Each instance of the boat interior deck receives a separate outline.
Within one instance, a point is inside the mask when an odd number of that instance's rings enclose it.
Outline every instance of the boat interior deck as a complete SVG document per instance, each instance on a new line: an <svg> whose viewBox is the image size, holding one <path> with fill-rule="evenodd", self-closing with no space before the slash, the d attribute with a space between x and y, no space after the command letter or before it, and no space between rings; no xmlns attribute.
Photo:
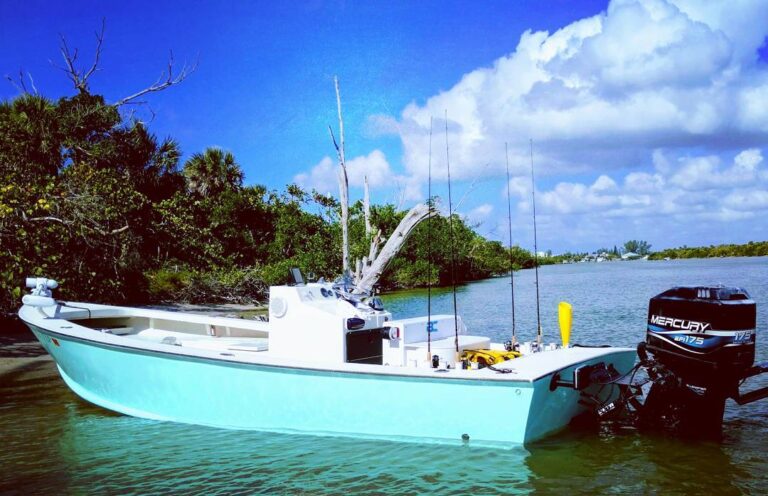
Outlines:
<svg viewBox="0 0 768 496"><path fill-rule="evenodd" d="M217 351L260 352L268 351L268 332L264 330L256 330L234 325L230 322L215 324L136 316L82 319L72 320L73 323L101 332L147 342Z"/></svg>

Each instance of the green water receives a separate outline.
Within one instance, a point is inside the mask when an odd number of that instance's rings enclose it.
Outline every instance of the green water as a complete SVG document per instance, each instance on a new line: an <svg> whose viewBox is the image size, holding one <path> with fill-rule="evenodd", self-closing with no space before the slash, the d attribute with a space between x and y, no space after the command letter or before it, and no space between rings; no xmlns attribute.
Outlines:
<svg viewBox="0 0 768 496"><path fill-rule="evenodd" d="M764 494L768 492L768 399L742 408L729 403L722 442L685 442L662 436L641 435L632 429L604 429L598 432L567 432L531 446L501 450L465 445L436 445L221 430L144 420L113 414L77 399L52 372L51 362L35 362L0 377L0 492L7 494L159 493L182 492L193 494L316 493L470 494L537 493ZM575 306L573 342L633 345L643 337L647 298L673 285L712 283L740 285L748 289L758 304L758 360L768 360L768 258L586 264L544 267L541 271L542 317L545 333L555 341L557 301L568 300ZM472 332L502 339L508 337L510 315L508 278L477 282L459 288L458 307ZM518 336L531 340L536 324L533 272L516 273ZM399 317L426 313L426 291L415 291L386 295L386 304ZM452 310L451 294L436 290L432 302L435 312ZM452 405L435 405L435 417L445 408L494 408L490 405L464 404L459 397Z"/></svg>

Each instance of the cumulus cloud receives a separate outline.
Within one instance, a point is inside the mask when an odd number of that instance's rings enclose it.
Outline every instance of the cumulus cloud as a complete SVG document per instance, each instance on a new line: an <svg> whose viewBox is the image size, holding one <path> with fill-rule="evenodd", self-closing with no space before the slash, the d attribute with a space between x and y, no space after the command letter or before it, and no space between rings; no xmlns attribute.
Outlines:
<svg viewBox="0 0 768 496"><path fill-rule="evenodd" d="M485 203L472 209L464 216L469 222L473 224L477 224L481 223L488 218L495 208L491 204Z"/></svg>
<svg viewBox="0 0 768 496"><path fill-rule="evenodd" d="M359 156L346 161L348 180L351 187L363 187L366 175L371 189L386 185L391 179L393 174L390 165L382 151L375 150L365 156ZM310 173L302 173L295 176L293 181L303 187L312 188L324 193L338 190L338 176L339 170L338 161L326 156L321 161L311 168Z"/></svg>
<svg viewBox="0 0 768 496"><path fill-rule="evenodd" d="M762 178L762 172L757 168L763 159L760 149L749 149L741 152L735 157L733 165L723 170L719 167L720 161L719 157L713 156L702 157L690 159L686 158L679 159L680 167L669 180L670 184L681 187L686 190L693 191L752 186Z"/></svg>
<svg viewBox="0 0 768 496"><path fill-rule="evenodd" d="M613 176L601 175L594 180L561 182L536 190L537 212L539 219L539 245L561 251L569 249L578 251L621 243L628 239L647 239L658 248L702 244L713 244L766 239L765 219L768 214L768 172L761 149L749 148L723 159L708 155L675 157L659 149L653 154L651 172L632 171ZM513 178L508 186L516 198L515 238L528 247L532 242L530 190Z"/></svg>
<svg viewBox="0 0 768 496"><path fill-rule="evenodd" d="M590 184L574 182L561 182L549 190L537 191L537 200L541 214L556 216L578 214L603 218L608 217L624 218L639 217L677 216L681 219L688 219L692 216L714 220L725 220L751 217L761 210L768 209L768 178L764 173L762 153L760 149L750 149L739 152L729 164L722 164L719 158L711 156L679 158L679 168L670 168L662 151L656 151L655 160L660 165L654 173L632 172L625 175L620 184L603 174ZM518 204L520 209L527 210L529 205L526 200Z"/></svg>
<svg viewBox="0 0 768 496"><path fill-rule="evenodd" d="M428 99L424 105L410 104L397 116L373 116L370 122L379 132L397 134L402 141L404 166L410 175L423 180L426 175L430 118L436 116L435 126L442 131L444 110L448 109L448 139L451 150L451 168L457 180L503 171L503 142L510 142L510 160L519 174L528 158L528 137L535 139L537 161L543 174L631 167L656 148L679 149L697 146L725 151L737 143L758 146L768 138L768 72L756 55L768 31L768 2L747 0L717 4L690 0L613 0L605 13L577 21L555 32L525 32L513 52L496 60L493 65L466 73L455 86ZM433 165L439 174L446 163L433 157ZM715 164L697 163L702 170Z"/></svg>
<svg viewBox="0 0 768 496"><path fill-rule="evenodd" d="M394 174L390 165L384 153L377 149L367 155L355 157L346 161L348 179L350 187L362 188L367 176L370 189L394 188L398 196L396 202L410 201L421 198L421 189L419 184L411 178ZM325 194L329 193L335 195L338 191L338 178L339 170L338 161L326 156L306 173L297 174L293 179L295 183L305 188L314 189Z"/></svg>
<svg viewBox="0 0 768 496"><path fill-rule="evenodd" d="M367 124L368 135L397 135L403 148L396 174L382 155L359 157L358 171L378 172L384 185L399 184L400 198L422 200L430 153L430 125L433 133L431 162L433 177L445 177L447 164L443 138L446 133L453 179L473 182L481 177L502 177L505 173L505 142L508 146L512 178L496 203L501 204L508 192L515 200L519 233L527 233L531 206L530 160L535 162L537 178L547 186L536 192L541 209L540 232L555 248L566 239L574 248L592 246L597 238L616 244L616 232L631 238L662 232L669 237L660 246L699 242L765 238L765 214L768 207L768 173L761 149L768 145L768 64L757 55L768 34L768 2L761 0L734 0L727 2L703 2L699 0L612 0L605 12L572 23L554 32L525 31L514 49L489 65L464 74L453 86L418 103L409 104L397 115L370 115ZM328 157L295 180L307 184L330 184L335 192L335 163ZM468 213L472 218L491 217L493 205L484 203ZM551 179L566 175L570 180L553 184Z"/></svg>

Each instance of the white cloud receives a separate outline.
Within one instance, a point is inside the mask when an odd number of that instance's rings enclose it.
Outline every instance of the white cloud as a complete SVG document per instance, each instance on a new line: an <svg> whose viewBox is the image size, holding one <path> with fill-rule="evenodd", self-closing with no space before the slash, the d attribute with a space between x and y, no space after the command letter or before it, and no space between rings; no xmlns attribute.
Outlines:
<svg viewBox="0 0 768 496"><path fill-rule="evenodd" d="M374 150L366 156L359 156L346 161L348 180L351 187L364 187L364 177L368 177L369 185L371 189L389 185L393 175L391 168L383 152L379 150ZM339 172L338 161L326 156L307 173L298 174L294 178L294 182L305 188L313 188L323 193L338 191L338 176Z"/></svg>
<svg viewBox="0 0 768 496"><path fill-rule="evenodd" d="M734 163L728 168L721 170L719 166L721 160L716 156L711 156L692 158L682 158L678 160L680 166L668 182L686 190L693 191L730 188L728 187L743 187L751 185L760 180L761 172L757 169L763 159L760 149L749 149L741 152L734 158Z"/></svg>
<svg viewBox="0 0 768 496"><path fill-rule="evenodd" d="M492 212L494 207L490 204L486 203L474 208L468 212L467 217L475 221L483 219L489 216Z"/></svg>
<svg viewBox="0 0 768 496"><path fill-rule="evenodd" d="M514 51L488 66L465 74L455 86L428 99L424 105L409 104L397 118L376 115L370 120L379 132L398 134L404 147L403 162L408 173L423 182L428 161L430 117L435 117L435 129L442 140L444 110L448 109L451 171L458 180L503 172L503 142L510 142L510 160L516 174L522 173L528 161L528 137L534 138L537 169L545 174L636 166L638 156L648 156L654 149L724 148L735 142L761 144L768 140L768 70L757 62L757 51L768 32L768 1L740 1L717 4L690 0L614 0L604 13L571 24L553 33L525 32ZM444 174L445 154L436 154L433 141L433 174ZM706 168L707 161L696 164L672 164Z"/></svg>
<svg viewBox="0 0 768 496"><path fill-rule="evenodd" d="M396 195L395 203L402 203L415 200L422 199L420 184L411 178L394 174L390 165L382 151L376 149L367 155L355 157L346 161L348 179L350 187L362 188L367 175L370 190L391 188ZM338 178L339 170L338 161L326 156L306 173L297 174L292 180L303 188L315 189L324 194L338 195Z"/></svg>
<svg viewBox="0 0 768 496"><path fill-rule="evenodd" d="M389 164L383 152L379 150L374 150L366 156L359 156L347 161L347 167L350 185L357 187L362 187L364 183L364 178L367 176L370 188L376 188L387 185L391 179L393 174Z"/></svg>
<svg viewBox="0 0 768 496"><path fill-rule="evenodd" d="M314 189L323 194L331 194L338 191L337 170L336 163L330 157L326 156L307 173L301 173L294 176L293 181L301 187Z"/></svg>
<svg viewBox="0 0 768 496"><path fill-rule="evenodd" d="M450 153L451 174L456 181L504 176L505 146L508 142L512 179L495 202L480 205L466 215L492 217L493 206L505 202L507 190L516 201L516 227L525 232L531 209L530 157L529 138L533 140L533 158L541 185L552 177L567 175L569 180L537 190L542 238L555 246L566 238L569 243L591 246L599 238L615 244L617 231L628 239L661 232L665 237L657 246L735 239L739 236L764 239L768 206L768 169L764 164L761 148L768 146L768 65L757 56L768 32L768 1L734 0L727 2L702 2L698 0L612 0L605 12L570 24L554 32L524 32L512 52L462 76L455 85L426 99L423 104L410 103L397 115L370 115L367 124L369 135L396 134L403 145L402 168L394 172L381 152L355 158L355 173L350 166L350 184L357 184L360 171L368 171L380 188L397 189L399 201L422 199L430 153L430 122L432 126L432 179L446 177L445 133ZM327 157L307 173L295 177L300 184L328 184L336 192L335 162Z"/></svg>
<svg viewBox="0 0 768 496"><path fill-rule="evenodd" d="M702 219L723 221L751 217L755 212L768 209L768 178L762 174L762 152L758 149L748 149L737 154L729 165L722 165L719 158L711 156L679 158L681 166L676 168L663 165L655 174L632 172L625 175L620 186L608 176L601 175L590 185L571 182L561 182L549 191L537 191L541 213L545 215L559 215L580 214L585 216L624 218L640 217L657 218L661 215L686 217L695 216ZM669 160L660 150L654 156L654 162L666 164ZM528 201L518 204L519 210L528 210Z"/></svg>
<svg viewBox="0 0 768 496"><path fill-rule="evenodd" d="M560 182L550 187L537 187L536 195L539 232L539 246L557 251L573 250L580 251L621 243L629 239L646 239L658 248L687 245L702 245L765 239L768 214L768 172L760 149L750 148L717 160L710 155L677 157L661 149L652 155L655 172L626 172L612 177L602 175L591 181ZM518 196L514 224L516 241L530 248L532 241L530 190ZM513 193L523 186L514 178L509 185ZM502 229L492 235L502 239Z"/></svg>

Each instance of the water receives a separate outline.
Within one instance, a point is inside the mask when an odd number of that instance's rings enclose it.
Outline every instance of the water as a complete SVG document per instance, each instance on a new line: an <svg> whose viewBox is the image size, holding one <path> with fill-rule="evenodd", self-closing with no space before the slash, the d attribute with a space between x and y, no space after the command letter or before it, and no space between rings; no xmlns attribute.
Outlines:
<svg viewBox="0 0 768 496"><path fill-rule="evenodd" d="M567 432L525 448L496 450L467 445L437 445L222 430L144 420L113 414L77 399L55 375L50 361L36 361L0 376L0 494L48 493L75 494L99 492L155 494L182 491L193 494L242 494L265 493L296 494L382 493L403 494L439 493L482 494L570 493L761 494L768 492L768 461L763 447L768 443L768 400L743 407L728 404L723 442L685 442L662 436L641 435L631 429L604 429L599 432ZM573 342L633 345L643 338L648 298L677 284L724 283L746 287L758 303L758 360L768 359L768 258L584 264L543 267L540 272L542 323L547 341L557 341L556 303L564 299L574 304ZM462 286L458 294L459 310L472 332L503 340L509 338L509 279L499 278ZM534 338L536 325L533 271L516 273L518 336L527 340ZM426 291L408 291L385 296L385 303L399 317L426 313ZM432 301L435 312L451 311L451 293L436 290ZM444 408L494 408L490 405L464 405L459 397L454 405L435 405L435 416ZM4 357L14 354L7 345L3 346Z"/></svg>

